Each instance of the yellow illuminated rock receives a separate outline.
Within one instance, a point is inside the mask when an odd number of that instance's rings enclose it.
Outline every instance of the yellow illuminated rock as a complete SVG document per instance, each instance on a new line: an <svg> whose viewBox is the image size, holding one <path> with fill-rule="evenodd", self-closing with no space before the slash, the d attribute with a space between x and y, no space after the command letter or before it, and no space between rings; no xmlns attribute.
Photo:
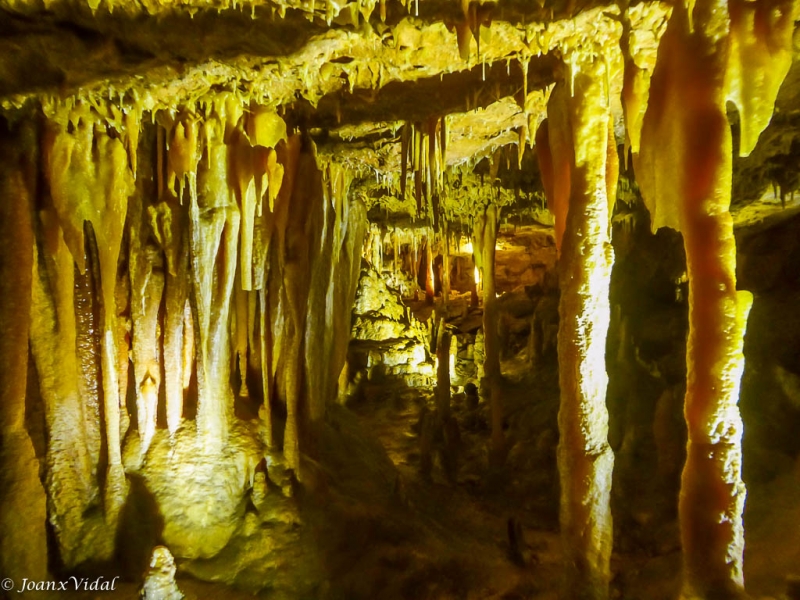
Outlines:
<svg viewBox="0 0 800 600"><path fill-rule="evenodd" d="M753 597L791 597L796 565L796 443L800 343L797 304L798 80L794 0L713 0L692 2L361 0L0 0L0 396L0 577L20 582L120 572L122 594L238 597L383 599L656 598L680 592L686 600L743 597L746 573ZM743 468L749 486L748 563L744 564Z"/></svg>
<svg viewBox="0 0 800 600"><path fill-rule="evenodd" d="M561 321L558 340L561 403L559 411L559 432L558 461L561 485L561 525L567 563L567 588L571 598L607 598L609 593L612 526L610 503L611 479L614 457L608 444L608 412L606 405L605 339L610 317L608 294L613 256L609 234L609 224L615 187L610 184L608 171L617 169L616 161L608 161L610 115L605 84L606 66L599 61L580 63L580 74L576 75L572 97L565 84L557 85L550 99L550 139L563 143L558 152L566 154L562 185L568 185L567 207L557 209L556 217L565 219L559 266L561 293L559 312Z"/></svg>

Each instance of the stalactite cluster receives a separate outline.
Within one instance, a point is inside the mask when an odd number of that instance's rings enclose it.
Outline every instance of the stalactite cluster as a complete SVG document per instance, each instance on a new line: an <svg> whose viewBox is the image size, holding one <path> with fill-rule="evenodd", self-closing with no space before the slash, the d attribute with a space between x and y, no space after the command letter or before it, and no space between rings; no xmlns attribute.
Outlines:
<svg viewBox="0 0 800 600"><path fill-rule="evenodd" d="M234 421L234 394L247 396L248 380L260 382L261 436L267 447L280 450L299 480L304 439L309 439L311 424L324 416L326 403L335 399L338 375L344 364L366 215L361 203L347 199L347 175L336 164L317 165L312 142L289 132L280 116L262 106L240 106L224 95L211 104L153 116L153 125L127 118L114 121L85 106L59 107L49 112L38 138L45 183L34 192L36 244L34 255L30 339L41 394L47 410L49 512L65 565L110 557L118 513L127 496L125 469L139 469L160 429L176 444L178 431L187 426L187 405L196 406L196 434L205 454L213 455L224 450ZM285 423L273 413L282 404ZM100 520L86 517L99 507Z"/></svg>

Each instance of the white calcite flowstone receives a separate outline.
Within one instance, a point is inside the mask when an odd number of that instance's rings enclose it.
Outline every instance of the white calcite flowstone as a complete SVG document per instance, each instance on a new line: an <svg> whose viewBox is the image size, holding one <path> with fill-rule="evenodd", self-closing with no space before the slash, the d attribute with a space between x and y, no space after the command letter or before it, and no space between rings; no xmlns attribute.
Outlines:
<svg viewBox="0 0 800 600"><path fill-rule="evenodd" d="M178 587L175 581L176 566L173 556L165 546L156 546L153 551L149 566L145 574L143 585L140 592L140 597L144 600L181 600L185 597Z"/></svg>

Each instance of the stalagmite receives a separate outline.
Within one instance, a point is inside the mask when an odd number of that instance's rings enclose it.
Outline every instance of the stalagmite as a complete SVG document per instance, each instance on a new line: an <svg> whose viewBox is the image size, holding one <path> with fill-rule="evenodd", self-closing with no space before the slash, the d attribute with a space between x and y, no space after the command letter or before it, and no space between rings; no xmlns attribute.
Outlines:
<svg viewBox="0 0 800 600"><path fill-rule="evenodd" d="M743 336L753 295L736 289L736 250L730 206L732 177L732 138L726 115L726 101L733 98L742 118L740 154L749 154L770 117L775 96L785 73L790 43L788 20L793 22L793 3L743 3L718 1L695 6L692 16L680 5L676 8L660 48L643 127L641 153L635 164L643 195L651 214L653 230L666 225L682 231L687 259L690 311L687 350L687 387L684 412L688 428L687 458L683 473L679 511L684 558L683 598L743 597L743 558L744 534L742 519L746 491L741 476L741 440L743 427L738 408L740 381L744 367Z"/></svg>
<svg viewBox="0 0 800 600"><path fill-rule="evenodd" d="M34 252L33 217L33 201L36 194L36 130L28 125L14 133L7 131L5 123L0 123L0 254L4 258L0 263L0 385L0 540L0 572L15 581L48 579L48 549L44 524L47 519L44 490L39 479L39 466L32 441L26 428L26 394L33 394L27 389L28 359L28 330L31 319L31 290Z"/></svg>
<svg viewBox="0 0 800 600"><path fill-rule="evenodd" d="M560 392L558 463L561 486L560 520L567 568L567 597L603 599L608 597L612 535L610 504L611 481L614 457L608 443L608 413L605 401L607 381L605 358L606 335L610 320L609 287L613 254L610 242L610 219L613 197L609 198L615 178L608 173L618 165L609 163L609 144L614 145L613 135L609 135L610 120L605 62L597 60L584 62L575 76L573 96L565 83L557 83L548 105L549 137L553 169L551 174L553 201L547 200L556 213L556 233L564 232L560 243L559 280L561 289L558 343Z"/></svg>
<svg viewBox="0 0 800 600"><path fill-rule="evenodd" d="M450 417L450 403L451 399L450 382L450 357L452 338L452 333L449 331L443 318L439 324L439 329L436 352L437 362L436 404L440 419L444 422Z"/></svg>

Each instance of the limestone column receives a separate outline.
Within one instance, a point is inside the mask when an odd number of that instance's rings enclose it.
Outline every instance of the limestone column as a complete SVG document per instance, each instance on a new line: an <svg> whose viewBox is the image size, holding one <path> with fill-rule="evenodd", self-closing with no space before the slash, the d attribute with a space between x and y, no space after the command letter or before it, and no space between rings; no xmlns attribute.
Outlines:
<svg viewBox="0 0 800 600"><path fill-rule="evenodd" d="M35 133L28 128L16 133L7 132L5 123L0 121L0 254L3 258L0 262L0 540L0 572L15 581L47 579L46 503L44 490L39 478L39 462L25 424L26 389L28 365L28 333L30 318L34 241L31 217L33 196L35 192Z"/></svg>
<svg viewBox="0 0 800 600"><path fill-rule="evenodd" d="M437 357L437 374L436 397L436 403L440 418L444 423L450 417L450 357L452 338L452 333L448 331L444 318L439 321L439 330L436 353Z"/></svg>
<svg viewBox="0 0 800 600"><path fill-rule="evenodd" d="M443 247L442 256L443 260L442 265L442 294L443 306L448 307L451 281L450 283L450 244L449 231L447 222L443 217L442 222L442 231Z"/></svg>
<svg viewBox="0 0 800 600"><path fill-rule="evenodd" d="M556 231L564 237L558 240L561 295L559 309L560 320L558 343L560 391L558 464L561 486L560 520L567 572L565 577L567 598L600 600L608 598L612 529L610 498L614 457L608 442L608 413L606 405L607 374L605 364L606 337L610 321L609 290L613 253L610 241L610 211L616 187L616 165L610 160L609 144L614 149L610 124L605 64L599 61L587 61L574 76L572 95L566 83L557 83L548 105L548 135L536 137L549 140L549 149L538 149L546 154L552 170L547 175L551 210L556 214Z"/></svg>
<svg viewBox="0 0 800 600"><path fill-rule="evenodd" d="M207 156L199 163L197 177L197 193L192 195L189 208L190 254L193 279L192 307L196 318L198 401L196 422L198 434L203 437L206 449L210 452L220 450L224 446L233 412L233 396L230 384L230 325L229 321L238 250L240 213L228 187L227 149L222 139L224 126L219 120L208 118L204 124L207 143L206 150Z"/></svg>
<svg viewBox="0 0 800 600"><path fill-rule="evenodd" d="M433 304L435 295L433 268L433 236L431 231L431 235L426 236L424 243L425 253L425 296L427 304Z"/></svg>
<svg viewBox="0 0 800 600"><path fill-rule="evenodd" d="M473 240L476 260L479 256L482 275L484 344L485 360L484 364L485 376L489 384L491 397L491 461L496 467L504 463L505 445L503 429L503 406L501 388L500 349L497 328L497 310L495 284L495 257L498 213L497 206L490 204L476 225L476 234Z"/></svg>
<svg viewBox="0 0 800 600"><path fill-rule="evenodd" d="M644 198L651 213L653 230L665 225L683 232L689 280L689 333L687 347L687 385L684 412L688 430L687 458L683 473L679 509L684 560L683 599L744 598L743 564L744 534L742 519L746 491L741 476L741 439L743 426L737 403L744 365L743 340L752 294L736 290L736 251L730 207L732 176L732 138L727 119L727 101L734 101L739 112L741 129L739 155L748 155L771 118L775 98L790 64L795 11L792 1L776 3L715 0L697 4L690 15L682 4L677 5L661 43L642 129L641 152L634 162Z"/></svg>
<svg viewBox="0 0 800 600"><path fill-rule="evenodd" d="M736 248L730 211L732 168L732 140L727 118L727 101L733 101L740 115L740 155L749 155L771 118L776 96L791 63L795 10L792 0L780 2L707 0L694 6L690 13L682 3L677 5L661 43L643 124L640 156L634 155L637 177L655 229L666 226L682 231L689 278L689 336L686 355L687 379L684 413L688 430L687 460L683 471L679 509L684 559L683 598L744 598L744 528L742 521L746 491L741 476L743 426L738 406L740 382L744 368L743 341L747 317L753 299L751 293L736 290Z"/></svg>

